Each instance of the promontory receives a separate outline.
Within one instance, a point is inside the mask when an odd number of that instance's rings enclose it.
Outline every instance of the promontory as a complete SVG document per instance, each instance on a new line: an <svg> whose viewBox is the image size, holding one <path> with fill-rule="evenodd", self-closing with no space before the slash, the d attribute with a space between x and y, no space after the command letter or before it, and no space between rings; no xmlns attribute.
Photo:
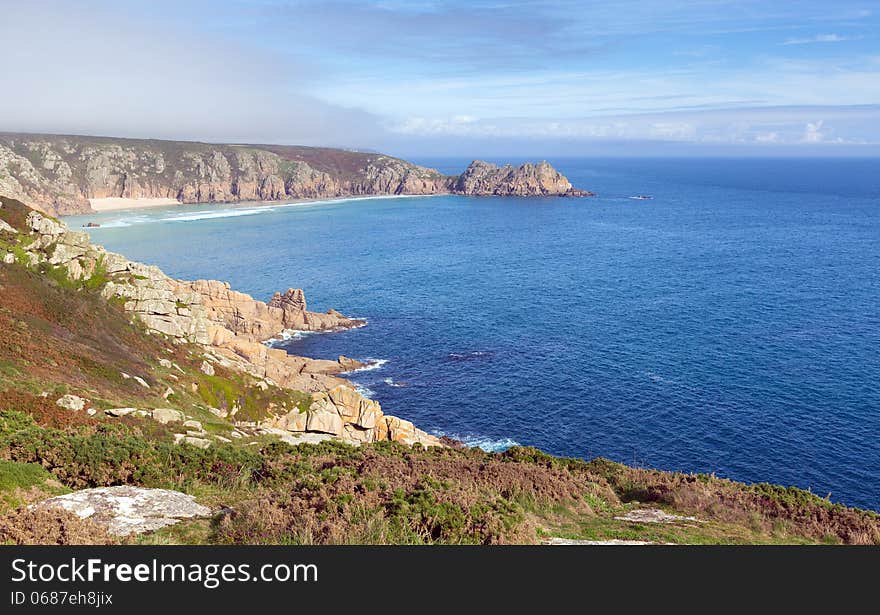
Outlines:
<svg viewBox="0 0 880 615"><path fill-rule="evenodd" d="M0 194L19 199L51 215L90 213L96 200L128 199L133 202L176 203L205 203L342 197L346 196L455 194L487 196L592 196L590 192L574 188L568 179L546 162L499 166L474 160L460 176L449 175L384 154L330 148L277 145L215 144L194 142L12 133L0 133Z"/></svg>

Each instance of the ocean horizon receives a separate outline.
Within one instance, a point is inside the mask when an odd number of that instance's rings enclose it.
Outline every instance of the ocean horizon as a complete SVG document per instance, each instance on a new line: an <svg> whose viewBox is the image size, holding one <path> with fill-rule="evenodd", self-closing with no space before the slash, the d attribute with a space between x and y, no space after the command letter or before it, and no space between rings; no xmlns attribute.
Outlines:
<svg viewBox="0 0 880 615"><path fill-rule="evenodd" d="M646 467L715 474L736 480L794 485L847 504L880 510L880 388L880 312L880 176L878 159L551 159L576 187L597 192L588 199L439 196L328 200L293 204L197 205L108 212L66 218L73 228L91 221L102 225L88 230L95 242L183 279L221 279L261 300L289 287L304 288L311 310L337 309L369 324L354 331L293 336L277 344L292 353L326 359L342 354L376 362L376 367L348 375L363 393L379 401L386 412L407 418L423 429L495 451L517 444L535 446L552 454L588 458L599 456ZM469 159L415 159L449 174L462 171Z"/></svg>

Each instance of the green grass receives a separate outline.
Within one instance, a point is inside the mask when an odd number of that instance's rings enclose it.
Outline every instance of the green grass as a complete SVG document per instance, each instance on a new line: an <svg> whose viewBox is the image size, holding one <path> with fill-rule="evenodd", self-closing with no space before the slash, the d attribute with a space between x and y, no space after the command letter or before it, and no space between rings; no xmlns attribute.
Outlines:
<svg viewBox="0 0 880 615"><path fill-rule="evenodd" d="M634 523L613 518L624 514L630 507L613 510L593 516L573 515L563 519L556 518L547 521L542 530L543 535L571 539L593 541L621 540L640 541L661 544L807 544L816 542L779 529L769 533L740 525L711 521L694 522L684 521L669 523ZM832 538L833 543L839 543L840 539Z"/></svg>
<svg viewBox="0 0 880 615"><path fill-rule="evenodd" d="M0 377L11 379L15 378L21 374L21 370L17 362L9 360L0 360Z"/></svg>
<svg viewBox="0 0 880 615"><path fill-rule="evenodd" d="M69 271L66 266L62 265L53 266L46 263L41 263L41 273L54 283L60 288L67 290L75 290L79 285L70 278Z"/></svg>
<svg viewBox="0 0 880 615"><path fill-rule="evenodd" d="M0 459L0 510L12 510L27 503L28 499L40 499L69 492L70 490L60 485L50 482L53 476L40 465L35 463L21 463ZM27 492L23 494L20 490Z"/></svg>
<svg viewBox="0 0 880 615"><path fill-rule="evenodd" d="M11 249L17 263L24 266L29 266L31 261L29 256L25 250L21 247L17 245L12 245Z"/></svg>
<svg viewBox="0 0 880 615"><path fill-rule="evenodd" d="M52 476L40 465L35 463L20 463L4 460L0 460L0 491L8 491L17 488L26 488L41 484Z"/></svg>
<svg viewBox="0 0 880 615"><path fill-rule="evenodd" d="M99 255L96 261L95 269L89 278L80 282L81 287L91 291L101 289L109 280L109 275L106 267L104 264L104 255Z"/></svg>
<svg viewBox="0 0 880 615"><path fill-rule="evenodd" d="M307 411L311 403L311 395L304 392L270 386L265 391L255 385L252 377L238 373L222 371L212 376L198 373L198 394L200 401L208 406L231 412L234 407L239 408L234 419L248 421L261 420L267 416L267 409L274 406L277 412L287 412L296 408L303 412Z"/></svg>

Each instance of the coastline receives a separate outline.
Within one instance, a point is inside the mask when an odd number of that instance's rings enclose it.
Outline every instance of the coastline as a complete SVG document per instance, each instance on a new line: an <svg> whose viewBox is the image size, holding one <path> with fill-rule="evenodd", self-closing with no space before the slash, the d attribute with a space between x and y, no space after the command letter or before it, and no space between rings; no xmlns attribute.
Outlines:
<svg viewBox="0 0 880 615"><path fill-rule="evenodd" d="M248 201L221 203L213 202L185 203L169 199L124 199L108 198L101 201L126 202L120 207L112 206L90 212L59 216L59 218L74 227L80 226L92 220L95 216L119 214L123 216L127 214L136 215L148 211L159 212L168 211L169 217L157 221L176 222L198 221L202 219L230 217L255 214L283 209L316 205L329 205L357 201L427 198L439 196L451 196L439 194L413 195L405 194L392 195L360 195L325 198L303 199L280 201ZM113 221L113 225L129 226L124 217ZM130 205L139 201L158 201L152 204ZM198 211L206 207L211 207L210 211Z"/></svg>
<svg viewBox="0 0 880 615"><path fill-rule="evenodd" d="M74 486L83 436L64 426L114 425L86 435L97 450L110 450L123 435L141 451L136 461L159 477L184 475L193 480L174 491L151 491L157 483L119 474L119 464L109 457L100 459L95 489L77 489L71 499L102 497L108 486L198 502L205 516L232 507L238 513L217 526L182 521L199 544L287 542L292 522L328 514L326 526L303 526L304 539L316 543L346 542L353 535L367 543L539 543L548 540L611 541L623 538L649 543L818 543L880 544L876 515L796 488L763 483L750 485L716 477L626 466L609 460L555 457L528 446L492 453L423 432L407 420L384 414L378 403L353 392L343 376L378 367L341 356L336 360L307 359L264 344L273 331L338 331L363 323L334 311L308 312L303 291L291 288L264 303L216 281L170 279L156 267L138 263L89 243L85 233L74 231L6 199L0 214L11 221L18 250L0 273L14 293L3 293L2 318L24 297L36 302L49 289L97 317L86 322L37 312L47 325L36 327L7 326L19 347L36 337L42 349L54 338L71 360L63 364L46 355L38 366L66 388L37 395L48 380L31 381L26 371L12 394L17 412L7 416L6 438L31 437L36 446L12 446L13 464L51 466L46 478ZM139 317L146 328L129 354L105 354L106 340L93 337L96 323L115 340L132 334L130 316ZM34 524L30 508L7 514L6 530L13 540L45 543L54 539L25 533ZM206 460L224 464L234 454L236 478L269 474L270 481L229 482L227 474L202 471ZM68 383L69 365L78 363L82 351L101 358L100 369L81 372L87 380ZM420 507L428 494L432 525L437 501L453 507L453 522L427 526ZM47 275L40 265L57 256L66 260L56 275ZM44 508L60 505L46 486L35 496ZM81 275L91 260L102 263L91 271L103 285L95 288ZM357 507L327 509L311 492ZM537 504L526 512L518 502L516 493L535 494ZM352 523L351 510L370 510L373 516ZM281 521L270 528L259 525L269 512ZM96 386L107 387L107 399L95 399ZM65 419L58 428L46 418L60 414ZM560 509L579 525L560 521ZM28 354L29 367L45 356ZM328 472L328 461L343 473ZM23 231L36 239L20 241Z"/></svg>

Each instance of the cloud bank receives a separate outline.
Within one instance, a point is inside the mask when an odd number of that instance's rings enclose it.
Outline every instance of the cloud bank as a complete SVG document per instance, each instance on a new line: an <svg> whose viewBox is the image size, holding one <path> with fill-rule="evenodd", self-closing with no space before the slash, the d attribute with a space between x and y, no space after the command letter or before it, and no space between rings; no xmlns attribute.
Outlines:
<svg viewBox="0 0 880 615"><path fill-rule="evenodd" d="M0 130L66 133L239 142L291 142L308 144L365 145L375 141L379 132L378 119L370 113L323 101L295 85L308 77L308 71L252 46L242 46L205 33L196 33L184 23L166 20L158 11L153 17L123 12L124 3L83 2L3 1L0 32L3 50L0 59Z"/></svg>
<svg viewBox="0 0 880 615"><path fill-rule="evenodd" d="M520 0L156 0L0 1L0 92L0 130L259 143L292 143L389 150L393 153L453 153L466 146L470 155L488 151L558 151L577 153L598 144L641 153L649 143L693 148L754 146L760 151L787 148L880 151L880 48L875 34L880 18L856 0L828 3L806 0L795 8L753 0L623 0L614 4L565 0L537 3Z"/></svg>

